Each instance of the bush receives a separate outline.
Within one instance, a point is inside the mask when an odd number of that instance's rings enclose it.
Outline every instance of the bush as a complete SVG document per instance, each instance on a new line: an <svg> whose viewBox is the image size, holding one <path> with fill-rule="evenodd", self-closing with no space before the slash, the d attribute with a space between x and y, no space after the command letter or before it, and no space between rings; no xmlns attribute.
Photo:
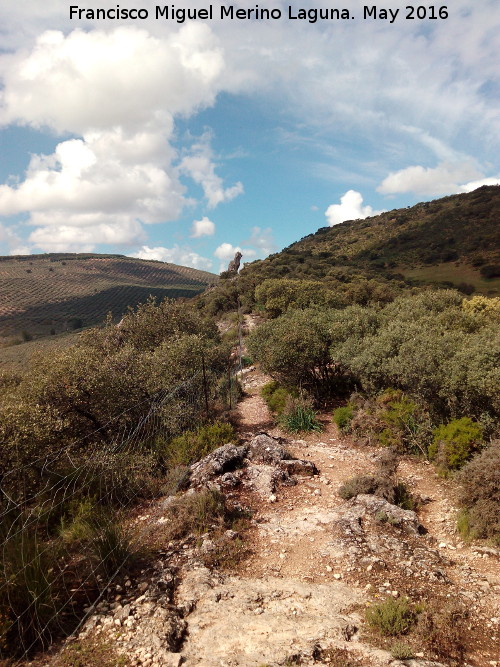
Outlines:
<svg viewBox="0 0 500 667"><path fill-rule="evenodd" d="M432 602L429 607L424 608L419 615L416 630L422 648L433 653L435 657L448 660L453 660L454 664L463 665L466 652L467 627L469 623L469 613L464 607L451 603L440 604Z"/></svg>
<svg viewBox="0 0 500 667"><path fill-rule="evenodd" d="M395 636L408 633L415 623L417 618L416 612L410 607L408 598L404 597L396 599L390 597L384 602L372 605L366 610L366 620L370 626L384 635L391 636Z"/></svg>
<svg viewBox="0 0 500 667"><path fill-rule="evenodd" d="M390 647L390 651L393 658L400 660L404 660L411 659L414 655L415 652L413 650L409 645L401 641L397 641Z"/></svg>
<svg viewBox="0 0 500 667"><path fill-rule="evenodd" d="M480 272L481 276L485 278L490 279L500 276L500 265L486 265L481 267Z"/></svg>
<svg viewBox="0 0 500 667"><path fill-rule="evenodd" d="M173 467L189 465L199 460L217 448L235 440L237 436L231 424L217 421L200 427L195 431L186 431L181 435L171 440L165 447L165 458L169 467Z"/></svg>
<svg viewBox="0 0 500 667"><path fill-rule="evenodd" d="M169 515L170 520L167 526L167 534L170 539L180 539L190 534L201 535L209 531L212 527L219 528L225 525L231 515L226 506L224 496L220 491L213 489L208 489L191 495L185 495L170 506Z"/></svg>
<svg viewBox="0 0 500 667"><path fill-rule="evenodd" d="M95 568L108 580L119 573L129 571L137 561L139 557L139 548L134 542L131 532L108 513L101 512L94 515L89 522L89 532L88 551L91 561L95 564Z"/></svg>
<svg viewBox="0 0 500 667"><path fill-rule="evenodd" d="M361 494L366 494L375 495L382 498L390 503L398 506L404 509L414 509L414 500L403 483L394 483L389 477L379 476L362 475L356 476L348 480L340 487L338 492L341 497L347 500Z"/></svg>
<svg viewBox="0 0 500 667"><path fill-rule="evenodd" d="M307 432L316 431L318 432L322 430L322 425L317 420L315 411L313 410L311 401L301 398L288 397L286 406L280 419L281 426L290 432Z"/></svg>
<svg viewBox="0 0 500 667"><path fill-rule="evenodd" d="M381 430L377 438L379 443L386 447L392 447L400 451L407 451L411 453L425 453L425 444L426 438L429 434L430 424L428 416L417 404L400 391L389 389L377 398L377 403L380 407L377 411L377 416L386 427Z"/></svg>
<svg viewBox="0 0 500 667"><path fill-rule="evenodd" d="M358 475L348 480L340 487L338 492L341 497L345 499L349 499L361 494L372 494L382 498L390 503L398 506L404 509L414 510L415 503L413 498L405 485L401 482L397 482L394 477L397 471L398 461L396 453L392 450L387 450L382 453L377 463L377 470L375 475Z"/></svg>
<svg viewBox="0 0 500 667"><path fill-rule="evenodd" d="M460 500L465 509L459 516L459 530L465 537L491 539L500 546L500 485L498 479L498 472L500 468L500 440L497 440L463 467L457 477L462 488Z"/></svg>
<svg viewBox="0 0 500 667"><path fill-rule="evenodd" d="M442 425L434 429L434 437L433 441L429 447L429 458L436 461L436 464L441 471L445 473L451 470L458 470L472 457L474 453L479 447L482 440L483 430L480 424L474 422L468 417L463 417L460 419L454 420L446 425Z"/></svg>
<svg viewBox="0 0 500 667"><path fill-rule="evenodd" d="M345 406L339 407L334 411L333 416L333 420L339 429L344 433L348 433L350 430L351 422L353 418L354 414L354 410L353 405L349 404Z"/></svg>
<svg viewBox="0 0 500 667"><path fill-rule="evenodd" d="M0 629L4 632L0 637L0 656L21 654L26 650L43 646L50 641L52 632L57 623L57 592L56 583L58 578L57 555L54 549L39 541L32 526L24 527L25 517L13 510L3 515L0 530L0 537L3 545L2 554L2 570L0 574Z"/></svg>
<svg viewBox="0 0 500 667"><path fill-rule="evenodd" d="M273 381L264 385L261 390L261 395L264 399L270 411L279 415L283 414L287 401L288 397L292 395L292 392L281 386L277 382Z"/></svg>
<svg viewBox="0 0 500 667"><path fill-rule="evenodd" d="M316 395L335 392L342 393L352 389L350 377L346 377L343 366L332 362L329 352L332 335L330 331L333 311L311 310L290 310L276 319L266 322L254 330L248 337L248 347L253 358L260 363L263 369L286 387L302 387Z"/></svg>

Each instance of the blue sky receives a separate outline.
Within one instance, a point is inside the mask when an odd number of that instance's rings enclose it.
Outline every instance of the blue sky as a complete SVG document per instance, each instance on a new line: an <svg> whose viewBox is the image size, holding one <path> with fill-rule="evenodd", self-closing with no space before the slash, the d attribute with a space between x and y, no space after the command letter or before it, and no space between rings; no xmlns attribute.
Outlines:
<svg viewBox="0 0 500 667"><path fill-rule="evenodd" d="M364 19L361 1L344 1L354 20L289 21L288 4L277 0L259 5L283 10L280 21L197 20L184 23L154 19L154 3L144 0L120 5L149 9L150 20L70 20L67 0L25 0L21 3L2 3L0 15L0 254L55 252L113 252L183 264L218 272L239 248L247 261L266 256L321 227L500 181L500 60L500 4L495 0L450 0L447 19L406 20L406 3L390 0L376 7L400 11L395 21ZM116 8L117 2L92 0L84 8ZM292 4L293 9L333 6L322 1ZM209 2L175 2L176 7L208 7ZM255 7L255 3L240 1L238 8ZM215 18L222 3L212 2Z"/></svg>

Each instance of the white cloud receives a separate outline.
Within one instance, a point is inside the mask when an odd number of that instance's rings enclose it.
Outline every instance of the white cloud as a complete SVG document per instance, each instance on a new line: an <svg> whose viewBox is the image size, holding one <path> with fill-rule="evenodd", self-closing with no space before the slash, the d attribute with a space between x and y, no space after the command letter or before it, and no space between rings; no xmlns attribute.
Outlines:
<svg viewBox="0 0 500 667"><path fill-rule="evenodd" d="M422 166L411 166L388 175L376 190L384 194L391 194L411 192L417 195L428 196L440 196L470 191L484 185L500 184L500 180L496 178L484 177L469 159L462 162L443 162L433 168L426 168Z"/></svg>
<svg viewBox="0 0 500 667"><path fill-rule="evenodd" d="M145 241L143 225L175 220L189 201L185 195L186 189L180 180L177 152L171 144L174 137L174 117L178 114L189 115L214 102L224 67L223 53L210 28L203 24L189 23L166 38L159 39L136 27L120 27L108 32L75 30L65 37L62 32L50 31L40 36L31 52L0 57L0 72L5 86L0 93L0 123L17 123L40 127L47 126L59 133L73 133L82 137L61 141L52 155L33 155L24 180L11 185L0 185L0 217L29 212L29 223L37 227L29 240L43 250L73 250L95 248L98 243L135 244ZM196 169L192 164L193 178L202 184L210 206L231 199L243 189L240 183L226 190L212 163L210 147L207 140L202 148L196 143L192 159L201 161Z"/></svg>
<svg viewBox="0 0 500 667"><path fill-rule="evenodd" d="M460 192L470 192L482 186L487 185L500 185L500 178L485 178L477 181L470 182L460 186Z"/></svg>
<svg viewBox="0 0 500 667"><path fill-rule="evenodd" d="M154 37L145 30L132 26L122 26L110 31L96 30L88 32L75 30L66 36L60 31L47 31L39 37L31 53L6 56L0 62L0 70L4 83L0 121L5 124L19 121L37 127L48 126L59 132L71 132L81 135L89 130L108 129L118 125L135 133L154 122L158 124L171 123L172 114L192 113L194 109L212 104L218 89L218 81L224 69L223 53L210 28L204 24L191 22L162 40Z"/></svg>
<svg viewBox="0 0 500 667"><path fill-rule="evenodd" d="M471 179L477 179L480 175L476 167L470 161L457 163L443 162L433 168L426 168L422 166L411 166L388 175L376 190L384 194L392 194L410 192L425 196L439 196L458 192L461 182Z"/></svg>
<svg viewBox="0 0 500 667"><path fill-rule="evenodd" d="M215 172L215 167L211 148L209 142L209 137L206 133L197 144L193 146L191 151L191 155L184 157L181 163L181 171L189 175L197 184L201 185L206 199L210 208L214 208L219 204L233 199L244 192L242 183L238 182L230 188L224 188L223 181Z"/></svg>
<svg viewBox="0 0 500 667"><path fill-rule="evenodd" d="M328 207L325 213L329 226L333 226L348 220L363 219L369 216L377 215L383 212L382 210L376 211L370 205L363 206L363 199L362 194L354 190L348 190L340 199L341 204L333 204Z"/></svg>
<svg viewBox="0 0 500 667"><path fill-rule="evenodd" d="M157 260L209 271L212 267L212 260L201 256L190 249L185 247L181 247L176 244L172 248L160 247L149 247L145 244L137 253L129 255L143 259Z"/></svg>
<svg viewBox="0 0 500 667"><path fill-rule="evenodd" d="M96 247L97 243L122 246L130 246L146 240L146 236L140 223L130 219L126 216L108 216L108 223L105 216L98 214L94 216L85 215L75 216L71 218L72 225L64 224L64 216L60 215L55 219L48 219L44 216L36 219L41 226L30 234L29 241L36 247L47 252L92 252Z"/></svg>
<svg viewBox="0 0 500 667"><path fill-rule="evenodd" d="M214 252L214 254L217 258L225 260L232 260L237 251L242 253L242 249L238 246L234 246L230 243L224 242L218 246Z"/></svg>
<svg viewBox="0 0 500 667"><path fill-rule="evenodd" d="M0 254L18 255L31 254L32 250L31 247L25 244L18 234L14 226L7 226L0 223Z"/></svg>
<svg viewBox="0 0 500 667"><path fill-rule="evenodd" d="M263 229L255 225L252 229L252 234L250 238L244 241L244 243L257 249L257 252L253 253L254 256L258 255L262 257L266 257L277 249L272 230L270 227ZM248 256L248 249L247 254Z"/></svg>
<svg viewBox="0 0 500 667"><path fill-rule="evenodd" d="M210 236L214 235L215 231L215 224L205 216L200 220L195 220L192 225L191 232L191 238L198 238L204 236Z"/></svg>

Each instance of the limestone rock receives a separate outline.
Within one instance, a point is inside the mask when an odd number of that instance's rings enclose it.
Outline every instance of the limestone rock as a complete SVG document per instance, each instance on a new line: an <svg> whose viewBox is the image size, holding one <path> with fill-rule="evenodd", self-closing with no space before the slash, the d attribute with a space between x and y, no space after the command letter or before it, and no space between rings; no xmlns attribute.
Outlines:
<svg viewBox="0 0 500 667"><path fill-rule="evenodd" d="M249 444L247 458L254 463L261 464L277 464L283 459L289 458L289 455L279 442L279 441L264 433L261 433L254 437Z"/></svg>
<svg viewBox="0 0 500 667"><path fill-rule="evenodd" d="M191 478L190 480L191 486L200 486L205 485L216 477L235 470L242 465L248 450L248 446L236 446L230 443L218 448L198 462L191 466Z"/></svg>

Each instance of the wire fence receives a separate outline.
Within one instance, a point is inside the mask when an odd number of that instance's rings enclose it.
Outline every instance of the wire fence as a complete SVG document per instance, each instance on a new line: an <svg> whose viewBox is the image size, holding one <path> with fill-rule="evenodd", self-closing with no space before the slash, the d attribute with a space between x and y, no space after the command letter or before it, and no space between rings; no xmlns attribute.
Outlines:
<svg viewBox="0 0 500 667"><path fill-rule="evenodd" d="M120 572L143 537L139 532L132 541L123 534L123 517L130 519L143 500L161 496L164 492L168 466L164 457L172 437L207 420L219 411L234 407L239 395L238 375L242 368L240 351L228 360L227 374L207 370L203 356L195 373L169 390L161 390L154 396L135 403L83 438L76 438L34 458L30 463L4 470L0 480L0 540L2 561L0 565L0 658L26 658L36 649L47 649L54 641L76 631L84 619L83 610L95 604Z"/></svg>

